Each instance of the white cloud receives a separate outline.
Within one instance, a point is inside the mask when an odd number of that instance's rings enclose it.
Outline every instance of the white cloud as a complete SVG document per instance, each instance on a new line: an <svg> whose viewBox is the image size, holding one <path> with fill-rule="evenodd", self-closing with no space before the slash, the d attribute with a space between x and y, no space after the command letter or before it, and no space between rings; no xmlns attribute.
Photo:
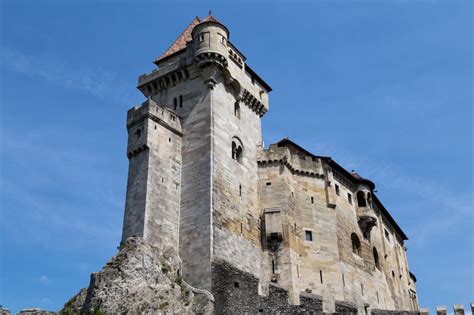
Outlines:
<svg viewBox="0 0 474 315"><path fill-rule="evenodd" d="M81 90L99 98L109 100L115 103L124 103L131 95L124 92L130 90L117 80L116 74L101 68L93 68L83 65L74 65L55 57L40 54L34 55L26 54L4 47L0 49L0 64L4 67L16 72L26 75L38 77L56 85L73 89Z"/></svg>
<svg viewBox="0 0 474 315"><path fill-rule="evenodd" d="M51 282L51 280L49 279L50 278L44 275L43 275L39 277L38 280L40 284L45 285L49 285Z"/></svg>

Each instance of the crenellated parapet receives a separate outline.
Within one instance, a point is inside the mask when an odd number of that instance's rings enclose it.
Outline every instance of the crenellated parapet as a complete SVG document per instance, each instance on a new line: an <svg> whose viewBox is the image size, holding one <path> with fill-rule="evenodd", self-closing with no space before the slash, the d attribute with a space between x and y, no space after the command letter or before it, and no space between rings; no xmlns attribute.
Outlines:
<svg viewBox="0 0 474 315"><path fill-rule="evenodd" d="M313 177L320 178L324 178L321 162L308 156L302 156L297 154L286 147L279 147L276 145L271 145L268 150L261 150L257 158L257 163L262 166L270 164L282 164L292 173L296 175Z"/></svg>
<svg viewBox="0 0 474 315"><path fill-rule="evenodd" d="M129 129L139 122L147 118L148 118L177 134L182 136L182 128L180 119L178 115L173 111L165 106L161 106L151 99L149 99L139 106L131 108L127 113L127 128Z"/></svg>

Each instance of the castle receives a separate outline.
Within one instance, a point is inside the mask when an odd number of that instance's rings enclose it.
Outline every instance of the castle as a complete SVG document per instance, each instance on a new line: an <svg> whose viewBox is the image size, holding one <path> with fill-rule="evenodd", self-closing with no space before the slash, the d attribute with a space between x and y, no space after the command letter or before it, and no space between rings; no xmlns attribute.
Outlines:
<svg viewBox="0 0 474 315"><path fill-rule="evenodd" d="M142 105L130 109L127 114L129 168L123 229L122 243L132 236L137 236L161 248L173 248L182 260L182 278L194 287L211 292L215 298L216 313L239 309L243 313L263 312L263 308L295 310L300 306L312 311L360 313L394 311L419 311L414 275L409 270L404 242L407 237L374 192L374 183L353 172L349 172L329 157L314 155L289 139L284 139L266 149L262 143L261 118L268 111L271 88L246 62L246 57L230 42L228 28L210 15L203 19L196 17L168 49L154 62L158 68L139 77L138 87L147 99Z"/></svg>

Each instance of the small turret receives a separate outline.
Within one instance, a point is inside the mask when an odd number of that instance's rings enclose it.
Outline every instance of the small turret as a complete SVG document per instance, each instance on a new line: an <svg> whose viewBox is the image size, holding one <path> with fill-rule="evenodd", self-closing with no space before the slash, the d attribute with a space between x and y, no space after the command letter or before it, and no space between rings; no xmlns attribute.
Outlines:
<svg viewBox="0 0 474 315"><path fill-rule="evenodd" d="M359 225L364 233L365 235L369 235L371 230L377 223L377 218L375 212L373 208L372 199L372 192L374 188L374 184L370 181L361 177L357 173L353 172L352 176L358 179L359 181L358 189L356 194L357 204L357 213L359 221Z"/></svg>
<svg viewBox="0 0 474 315"><path fill-rule="evenodd" d="M229 32L227 28L216 19L210 15L200 23L193 28L192 35L194 46L194 59L197 63L198 67L204 66L210 63L217 63L224 67L227 65L228 43Z"/></svg>

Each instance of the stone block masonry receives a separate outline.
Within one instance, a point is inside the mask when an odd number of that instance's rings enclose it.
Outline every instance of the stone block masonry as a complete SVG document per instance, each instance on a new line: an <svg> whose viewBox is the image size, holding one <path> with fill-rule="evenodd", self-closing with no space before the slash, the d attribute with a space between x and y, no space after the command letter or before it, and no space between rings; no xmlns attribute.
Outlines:
<svg viewBox="0 0 474 315"><path fill-rule="evenodd" d="M211 291L216 297L216 313L243 312L328 312L359 313L395 311L419 312L414 274L409 269L405 234L375 194L375 184L356 173L349 172L330 158L313 154L286 138L267 148L263 148L261 118L269 111L269 94L272 89L247 63L247 58L230 40L228 28L211 15L203 19L195 18L165 53L155 60L156 69L139 77L138 87L147 99L141 106L130 109L127 116L129 170L122 242L135 235L161 248L173 247L182 259L181 274L195 288Z"/></svg>

